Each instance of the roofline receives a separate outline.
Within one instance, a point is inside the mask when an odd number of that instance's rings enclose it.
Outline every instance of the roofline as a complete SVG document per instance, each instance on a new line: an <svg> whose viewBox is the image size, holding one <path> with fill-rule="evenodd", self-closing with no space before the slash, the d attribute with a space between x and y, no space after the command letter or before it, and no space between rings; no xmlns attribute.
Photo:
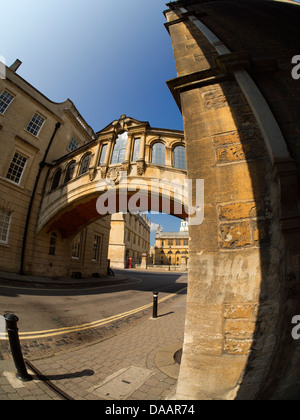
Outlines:
<svg viewBox="0 0 300 420"><path fill-rule="evenodd" d="M62 115L58 115L56 110L51 108L44 103L43 104L43 100L49 103L49 105L53 105L61 107L62 113L69 109L73 114L72 107L76 115L74 115L77 124L86 131L90 138L97 137L94 131L90 125L86 121L82 116L72 100L68 98L63 102L55 102L51 100L45 95L41 92L25 79L14 71L9 67L5 64L6 75L6 79L11 83L28 95L42 106L49 112L53 114L62 122ZM31 90L42 98L35 98L30 91ZM80 118L83 122L87 128L85 128L82 123L81 125ZM25 86L21 86L23 82ZM27 87L29 89L24 89Z"/></svg>

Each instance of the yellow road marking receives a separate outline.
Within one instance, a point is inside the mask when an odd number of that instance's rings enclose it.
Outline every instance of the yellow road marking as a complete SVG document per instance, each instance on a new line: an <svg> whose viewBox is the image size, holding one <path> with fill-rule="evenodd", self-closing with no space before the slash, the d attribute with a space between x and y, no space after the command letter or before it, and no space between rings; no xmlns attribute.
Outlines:
<svg viewBox="0 0 300 420"><path fill-rule="evenodd" d="M20 340L31 340L51 337L82 331L89 329L93 329L124 318L135 314L142 311L150 308L153 304L151 303L133 310L107 318L90 323L84 324L77 326L43 331L19 333ZM176 293L171 294L159 300L159 304L181 293L187 289L187 287L182 288ZM0 333L0 340L6 339L7 334Z"/></svg>

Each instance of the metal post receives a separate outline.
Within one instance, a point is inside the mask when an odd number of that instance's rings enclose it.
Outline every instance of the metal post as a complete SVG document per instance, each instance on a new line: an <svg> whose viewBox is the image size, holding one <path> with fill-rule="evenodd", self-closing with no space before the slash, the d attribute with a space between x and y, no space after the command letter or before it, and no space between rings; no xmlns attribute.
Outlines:
<svg viewBox="0 0 300 420"><path fill-rule="evenodd" d="M158 317L158 298L159 292L153 292L153 319L157 319Z"/></svg>
<svg viewBox="0 0 300 420"><path fill-rule="evenodd" d="M27 382L32 380L32 377L28 374L23 357L19 337L17 323L20 319L18 317L12 314L5 314L4 317L6 321L6 326L7 330L12 354L16 369L17 369L16 378L23 382Z"/></svg>

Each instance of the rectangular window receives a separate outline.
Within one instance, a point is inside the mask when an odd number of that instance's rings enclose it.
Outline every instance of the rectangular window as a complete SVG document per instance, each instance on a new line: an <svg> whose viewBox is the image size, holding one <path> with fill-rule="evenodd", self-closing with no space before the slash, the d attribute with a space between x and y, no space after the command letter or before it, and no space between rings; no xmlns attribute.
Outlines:
<svg viewBox="0 0 300 420"><path fill-rule="evenodd" d="M133 153L132 161L134 162L138 161L139 157L140 145L141 140L142 139L138 138L134 140L134 144Z"/></svg>
<svg viewBox="0 0 300 420"><path fill-rule="evenodd" d="M112 157L111 164L116 164L123 163L125 158L127 144L128 138L128 133L126 132L117 137Z"/></svg>
<svg viewBox="0 0 300 420"><path fill-rule="evenodd" d="M73 137L69 145L68 149L71 153L72 152L78 149L80 145L78 141L74 138Z"/></svg>
<svg viewBox="0 0 300 420"><path fill-rule="evenodd" d="M72 258L75 259L80 259L82 243L82 232L78 234L77 234L73 241L72 254Z"/></svg>
<svg viewBox="0 0 300 420"><path fill-rule="evenodd" d="M50 239L49 254L49 255L54 256L55 256L56 250L57 235L54 231L51 235Z"/></svg>
<svg viewBox="0 0 300 420"><path fill-rule="evenodd" d="M180 240L176 240L176 246L181 246L181 241Z"/></svg>
<svg viewBox="0 0 300 420"><path fill-rule="evenodd" d="M13 100L15 98L6 91L5 91L1 93L0 98L0 114L2 114L3 115Z"/></svg>
<svg viewBox="0 0 300 420"><path fill-rule="evenodd" d="M6 209L0 208L0 243L3 244L7 244L8 242L9 232L10 228L11 220L12 213Z"/></svg>
<svg viewBox="0 0 300 420"><path fill-rule="evenodd" d="M93 249L92 260L96 262L100 261L99 260L101 245L101 238L102 237L94 235Z"/></svg>
<svg viewBox="0 0 300 420"><path fill-rule="evenodd" d="M27 131L33 135L37 137L40 132L43 125L45 121L45 119L40 116L41 115L35 114L29 124L27 128Z"/></svg>
<svg viewBox="0 0 300 420"><path fill-rule="evenodd" d="M17 184L20 184L21 179L27 162L27 158L16 152L13 158L7 173L6 178L11 181Z"/></svg>
<svg viewBox="0 0 300 420"><path fill-rule="evenodd" d="M99 165L99 166L103 166L105 161L106 154L108 145L106 144L107 145L103 145L100 158Z"/></svg>

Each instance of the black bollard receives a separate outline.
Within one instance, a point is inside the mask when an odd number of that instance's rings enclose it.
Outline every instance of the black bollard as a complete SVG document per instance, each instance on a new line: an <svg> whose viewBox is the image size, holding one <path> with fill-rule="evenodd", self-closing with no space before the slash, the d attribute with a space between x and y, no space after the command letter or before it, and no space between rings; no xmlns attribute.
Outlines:
<svg viewBox="0 0 300 420"><path fill-rule="evenodd" d="M17 379L23 382L27 382L32 380L32 377L28 374L25 363L23 357L18 332L17 322L20 321L18 317L12 314L5 314L4 317L6 321L6 325L11 351L17 372L16 375Z"/></svg>
<svg viewBox="0 0 300 420"><path fill-rule="evenodd" d="M153 292L153 319L157 319L158 317L158 298L159 292Z"/></svg>

